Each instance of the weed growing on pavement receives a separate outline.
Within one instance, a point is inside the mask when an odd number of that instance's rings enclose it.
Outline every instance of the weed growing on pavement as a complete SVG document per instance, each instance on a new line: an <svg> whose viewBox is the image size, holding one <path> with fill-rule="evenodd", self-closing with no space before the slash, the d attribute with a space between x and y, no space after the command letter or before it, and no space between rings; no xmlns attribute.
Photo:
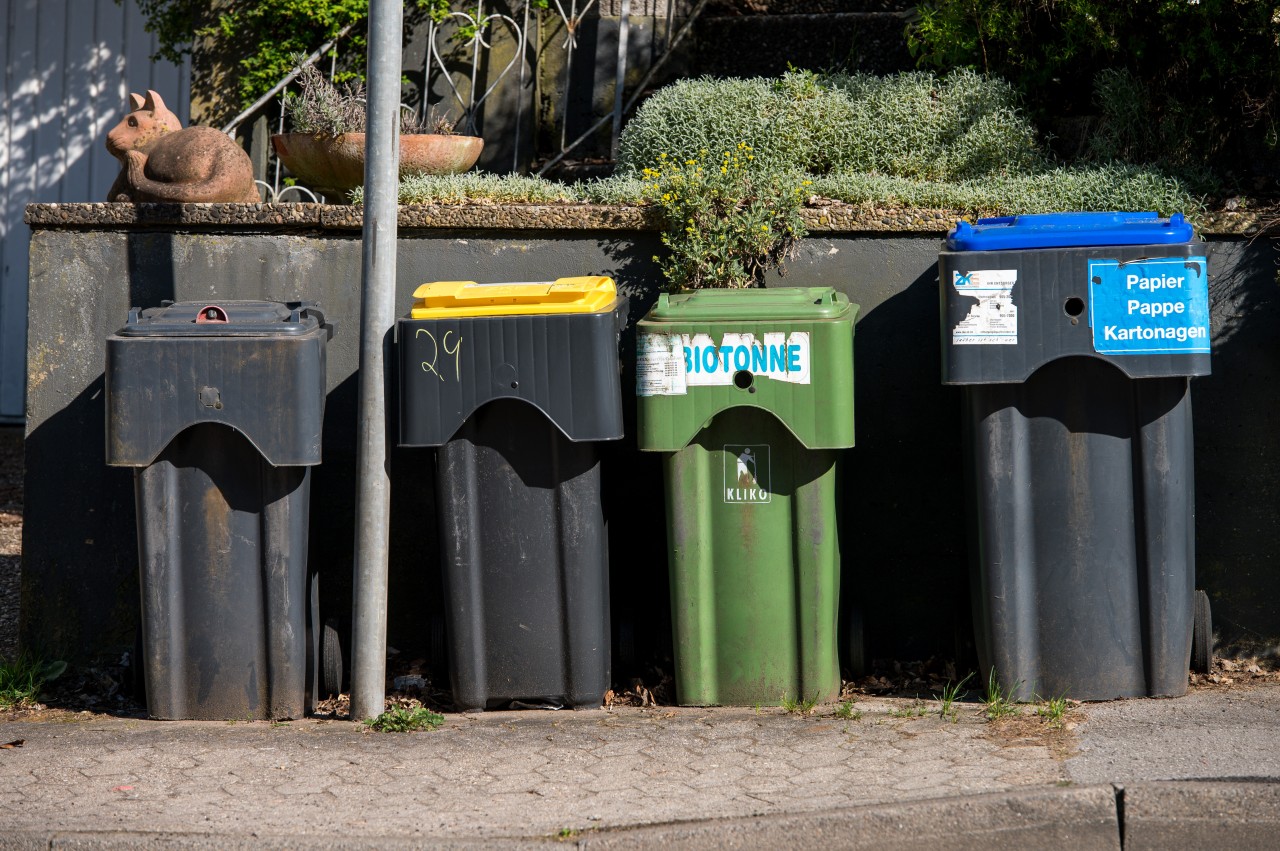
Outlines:
<svg viewBox="0 0 1280 851"><path fill-rule="evenodd" d="M993 720L1018 714L1018 708L1013 698L1013 694L1017 684L1006 689L1002 689L993 667L990 672L987 687L983 699L987 720Z"/></svg>
<svg viewBox="0 0 1280 851"><path fill-rule="evenodd" d="M816 697L810 698L794 699L789 696L784 694L781 700L780 706L789 714L794 714L807 715L812 713L818 702Z"/></svg>
<svg viewBox="0 0 1280 851"><path fill-rule="evenodd" d="M366 720L365 725L378 732L408 732L438 729L444 722L444 716L421 706L410 708L395 706L373 719Z"/></svg>
<svg viewBox="0 0 1280 851"><path fill-rule="evenodd" d="M24 653L19 655L12 661L0 660L0 709L20 708L36 703L40 690L44 684L55 679L63 673L68 666L62 661L44 662Z"/></svg>
<svg viewBox="0 0 1280 851"><path fill-rule="evenodd" d="M1069 707L1068 699L1064 696L1046 699L1042 704L1035 709L1036 714L1045 719L1047 726L1057 729L1061 727Z"/></svg>
<svg viewBox="0 0 1280 851"><path fill-rule="evenodd" d="M835 711L835 716L843 720L859 720L862 716L862 711L854 709L854 700L845 700L838 704Z"/></svg>
<svg viewBox="0 0 1280 851"><path fill-rule="evenodd" d="M571 839L577 837L581 831L567 827L565 827L560 830L557 835L557 839L564 840Z"/></svg>
<svg viewBox="0 0 1280 851"><path fill-rule="evenodd" d="M935 698L939 705L939 716L945 720L950 719L954 724L958 719L958 712L954 705L956 701L961 699L968 694L967 690L961 691L965 683L974 675L972 671L957 683L948 682L944 687L940 695Z"/></svg>
<svg viewBox="0 0 1280 851"><path fill-rule="evenodd" d="M890 717L897 718L917 718L922 717L927 713L926 704L917 697L907 706L891 709L888 713Z"/></svg>

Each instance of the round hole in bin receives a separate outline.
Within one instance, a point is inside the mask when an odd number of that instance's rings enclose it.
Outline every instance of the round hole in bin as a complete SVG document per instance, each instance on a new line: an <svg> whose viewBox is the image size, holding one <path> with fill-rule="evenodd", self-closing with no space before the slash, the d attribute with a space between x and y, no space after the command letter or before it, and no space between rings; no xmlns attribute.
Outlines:
<svg viewBox="0 0 1280 851"><path fill-rule="evenodd" d="M1064 303L1064 311L1067 316L1074 317L1078 317L1084 312L1085 306L1084 300L1078 297L1068 297Z"/></svg>
<svg viewBox="0 0 1280 851"><path fill-rule="evenodd" d="M745 370L739 370L734 373L733 379L734 385L740 389L748 390L753 389L754 375L751 371Z"/></svg>

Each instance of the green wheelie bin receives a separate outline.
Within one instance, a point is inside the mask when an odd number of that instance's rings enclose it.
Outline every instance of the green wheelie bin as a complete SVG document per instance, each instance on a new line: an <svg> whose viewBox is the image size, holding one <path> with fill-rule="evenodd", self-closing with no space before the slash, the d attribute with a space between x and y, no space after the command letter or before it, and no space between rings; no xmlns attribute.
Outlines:
<svg viewBox="0 0 1280 851"><path fill-rule="evenodd" d="M840 690L837 628L840 572L839 469L842 450L854 444L853 375L853 329L858 307L832 288L777 288L760 290L708 290L662 296L637 328L638 444L642 450L663 452L677 701L684 705L755 705L785 700L831 700Z"/></svg>

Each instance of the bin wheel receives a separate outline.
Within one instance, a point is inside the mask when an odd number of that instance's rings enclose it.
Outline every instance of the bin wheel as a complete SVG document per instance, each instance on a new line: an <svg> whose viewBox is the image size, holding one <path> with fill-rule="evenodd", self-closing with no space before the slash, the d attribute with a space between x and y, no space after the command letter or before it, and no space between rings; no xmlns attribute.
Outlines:
<svg viewBox="0 0 1280 851"><path fill-rule="evenodd" d="M321 691L324 697L335 697L341 693L343 682L343 661L340 637L335 620L331 619L325 622L322 628L321 643L322 678Z"/></svg>
<svg viewBox="0 0 1280 851"><path fill-rule="evenodd" d="M1211 673L1213 661L1213 634L1210 602L1207 593L1202 590L1195 590L1194 597L1191 661L1191 671L1201 674Z"/></svg>
<svg viewBox="0 0 1280 851"><path fill-rule="evenodd" d="M858 679L866 674L866 651L864 637L863 614L861 606L852 604L848 609L845 641L846 657L845 662L851 679Z"/></svg>

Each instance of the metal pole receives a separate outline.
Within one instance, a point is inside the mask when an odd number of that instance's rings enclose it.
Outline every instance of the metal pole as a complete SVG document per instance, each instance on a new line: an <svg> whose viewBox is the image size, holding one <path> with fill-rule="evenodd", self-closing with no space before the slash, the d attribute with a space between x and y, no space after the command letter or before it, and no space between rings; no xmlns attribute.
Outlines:
<svg viewBox="0 0 1280 851"><path fill-rule="evenodd" d="M366 154L362 246L362 279L358 441L357 454L357 519L354 579L351 719L372 719L383 712L385 696L390 487L388 468L386 401L386 354L394 321L398 195L400 85L403 0L371 0L367 57Z"/></svg>
<svg viewBox="0 0 1280 851"><path fill-rule="evenodd" d="M618 55L616 69L616 76L610 156L616 162L623 114L623 99L627 62L627 46L629 31L630 0L622 0L619 25L618 46Z"/></svg>

